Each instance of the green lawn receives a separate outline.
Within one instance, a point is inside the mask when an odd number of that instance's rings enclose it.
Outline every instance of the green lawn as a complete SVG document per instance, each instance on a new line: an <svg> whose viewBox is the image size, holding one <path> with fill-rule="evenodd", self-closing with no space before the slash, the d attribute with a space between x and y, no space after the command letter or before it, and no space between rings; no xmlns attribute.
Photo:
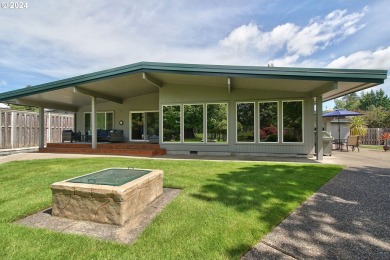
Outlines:
<svg viewBox="0 0 390 260"><path fill-rule="evenodd" d="M363 148L367 148L370 149L379 150L383 151L383 145L362 145L359 147Z"/></svg>
<svg viewBox="0 0 390 260"><path fill-rule="evenodd" d="M341 170L341 166L329 165L272 163L147 160L141 159L107 158L94 158L90 159L60 159L13 162L0 165L0 258L5 259L192 259L238 259L291 212ZM155 168L164 170L164 187L183 188L182 193L157 216L153 222L141 235L133 245L124 245L97 240L82 236L62 234L42 229L34 229L13 224L11 222L51 206L51 192L49 187L51 183L105 168L114 166L119 167Z"/></svg>

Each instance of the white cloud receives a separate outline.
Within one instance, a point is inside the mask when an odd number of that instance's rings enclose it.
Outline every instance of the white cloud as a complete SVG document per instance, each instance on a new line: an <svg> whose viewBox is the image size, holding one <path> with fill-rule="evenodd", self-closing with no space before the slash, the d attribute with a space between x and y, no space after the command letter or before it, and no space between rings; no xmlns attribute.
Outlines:
<svg viewBox="0 0 390 260"><path fill-rule="evenodd" d="M227 13L238 16L248 11L251 6L233 2L225 3L213 2L213 9L207 7L208 3L183 3L175 1L135 1L130 4L126 1L119 1L114 4L106 1L91 0L87 2L83 1L42 1L31 3L28 9L17 12L1 11L0 16L0 23L8 26L0 26L1 43L0 56L0 66L30 73L38 73L52 77L61 78L112 67L143 61L154 61L200 63L220 63L217 59L223 59L223 55L215 48L216 44L229 28L233 26L227 17ZM195 19L192 13L197 14Z"/></svg>
<svg viewBox="0 0 390 260"><path fill-rule="evenodd" d="M297 22L281 22L268 29L258 21L263 18L259 13L266 11L269 1L238 1L230 0L227 5L225 1L188 1L184 2L172 0L162 1L155 0L145 1L119 1L115 4L102 0L80 1L54 1L42 0L31 3L28 9L17 12L0 11L0 24L8 26L0 26L0 78L8 81L7 87L23 87L28 84L44 83L39 78L49 80L73 76L141 61L246 65L265 65L271 62L276 66L324 67L328 64L331 54L322 59L315 53L324 54L319 51L339 44L342 40L359 31L364 25L362 21L366 11L352 12L337 10L323 16L314 18L302 25ZM18 80L16 85L12 76ZM294 5L298 10L302 6Z"/></svg>
<svg viewBox="0 0 390 260"><path fill-rule="evenodd" d="M365 26L358 23L364 15L364 11L361 13L357 13L347 14L347 10L336 10L327 15L323 20L316 18L310 21L309 25L299 31L288 43L287 49L289 54L296 54L302 56L309 56L319 49L323 49L332 44L340 41L349 35L353 34Z"/></svg>
<svg viewBox="0 0 390 260"><path fill-rule="evenodd" d="M230 48L236 51L248 50L252 48L261 53L267 53L271 52L274 53L285 47L285 45L294 35L299 29L296 25L289 23L275 27L272 31L268 32L262 32L258 25L251 23L247 24L249 25L243 25L233 30L227 37L220 41L220 45L227 48Z"/></svg>
<svg viewBox="0 0 390 260"><path fill-rule="evenodd" d="M380 48L375 51L371 51L369 50L365 51L361 51L345 56L340 57L334 60L327 65L327 67L332 68L353 68L376 69L390 69L390 46L384 48Z"/></svg>
<svg viewBox="0 0 390 260"><path fill-rule="evenodd" d="M261 30L260 26L252 22L246 25L243 25L235 29L226 37L219 42L221 46L235 52L246 52L264 56L271 60L275 54L279 52L285 52L285 56L269 61L276 66L291 66L297 63L300 58L309 56L320 50L324 49L333 44L339 42L363 28L364 24L359 23L365 13L366 8L360 13L349 13L345 10L337 10L330 13L324 18L316 18L311 20L307 26L301 27L291 23L287 23L278 26L267 32Z"/></svg>

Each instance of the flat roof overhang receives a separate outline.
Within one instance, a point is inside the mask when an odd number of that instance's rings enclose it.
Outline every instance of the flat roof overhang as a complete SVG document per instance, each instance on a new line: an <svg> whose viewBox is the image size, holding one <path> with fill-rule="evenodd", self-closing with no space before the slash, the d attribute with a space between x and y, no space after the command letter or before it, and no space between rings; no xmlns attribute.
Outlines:
<svg viewBox="0 0 390 260"><path fill-rule="evenodd" d="M159 88L169 84L176 85L219 87L227 88L228 90L237 88L270 90L308 93L314 97L322 94L324 102L344 95L369 88L383 83L387 76L387 70L328 69L303 68L262 67L246 66L208 65L141 62L133 64L83 75L7 92L0 94L0 101L10 103L25 105L40 106L69 111L77 111L79 107L90 105L91 100L88 94L96 96L99 102L111 101L121 103L124 99L159 92Z"/></svg>

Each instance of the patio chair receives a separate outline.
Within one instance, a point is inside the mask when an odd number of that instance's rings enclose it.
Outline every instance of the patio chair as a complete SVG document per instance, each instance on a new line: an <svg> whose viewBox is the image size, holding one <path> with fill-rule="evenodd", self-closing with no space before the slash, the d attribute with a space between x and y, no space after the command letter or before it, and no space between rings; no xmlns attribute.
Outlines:
<svg viewBox="0 0 390 260"><path fill-rule="evenodd" d="M62 140L63 144L65 142L81 141L81 132L74 132L71 130L63 130L62 135Z"/></svg>
<svg viewBox="0 0 390 260"><path fill-rule="evenodd" d="M356 147L360 153L359 144L359 136L348 136L347 142L346 144L347 150L348 152L348 147L350 146L352 147L352 151L354 151Z"/></svg>
<svg viewBox="0 0 390 260"><path fill-rule="evenodd" d="M62 133L62 143L67 142L71 142L73 141L72 138L73 131L71 130L63 130Z"/></svg>

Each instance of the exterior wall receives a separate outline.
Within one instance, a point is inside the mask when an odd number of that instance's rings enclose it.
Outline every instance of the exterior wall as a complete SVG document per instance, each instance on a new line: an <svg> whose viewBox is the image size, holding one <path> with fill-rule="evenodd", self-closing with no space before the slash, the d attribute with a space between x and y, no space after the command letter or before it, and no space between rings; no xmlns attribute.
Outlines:
<svg viewBox="0 0 390 260"><path fill-rule="evenodd" d="M112 102L97 103L96 110L97 112L114 111L114 129L120 130L124 130L124 140L129 140L129 123L130 125L129 116L129 112L140 111L144 111L153 110L158 111L159 107L159 97L158 93L151 94L145 95L124 100L123 104L120 104ZM80 132L85 133L84 114L86 112L91 112L91 106L85 106L80 109L77 114L77 131L82 131ZM118 124L120 120L124 121L123 125Z"/></svg>
<svg viewBox="0 0 390 260"><path fill-rule="evenodd" d="M129 140L129 123L130 125L129 113L139 111L150 111L154 110L160 112L160 142L161 148L167 149L168 153L188 154L192 151L196 151L199 154L221 154L232 155L236 154L261 155L290 155L306 156L310 157L314 155L314 100L305 93L272 91L266 91L250 89L235 89L234 84L230 95L225 87L213 87L178 85L165 85L160 89L160 93L155 93L128 99L122 104L107 102L97 104L97 112L110 111L114 111L114 128L124 130L125 140ZM304 104L304 126L303 143L236 143L236 102L282 101L284 100L303 100ZM228 144L198 143L162 143L162 105L179 104L208 103L220 103L218 102L228 103ZM90 106L86 106L81 108L77 114L77 131L85 132L84 125L84 113L92 111ZM280 115L278 124L282 126L282 120ZM120 119L126 123L119 125ZM255 124L258 124L256 117ZM281 114L281 107L279 111Z"/></svg>
<svg viewBox="0 0 390 260"><path fill-rule="evenodd" d="M228 144L197 143L193 144L189 143L162 143L162 129L160 129L160 141L161 147L167 149L168 153L188 153L195 150L199 154L213 153L222 154L232 154L243 153L261 155L301 155L311 157L314 153L314 100L305 93L255 90L253 89L235 89L234 84L230 95L226 88L220 87L211 87L171 85L164 85L160 92L160 122L162 122L162 106L172 104L211 103L216 103L221 102L228 103ZM292 144L282 143L236 143L236 102L249 101L247 102L270 101L280 101L283 100L304 100L304 126L303 143ZM278 122L281 127L282 124L281 115ZM255 124L258 124L256 117Z"/></svg>

